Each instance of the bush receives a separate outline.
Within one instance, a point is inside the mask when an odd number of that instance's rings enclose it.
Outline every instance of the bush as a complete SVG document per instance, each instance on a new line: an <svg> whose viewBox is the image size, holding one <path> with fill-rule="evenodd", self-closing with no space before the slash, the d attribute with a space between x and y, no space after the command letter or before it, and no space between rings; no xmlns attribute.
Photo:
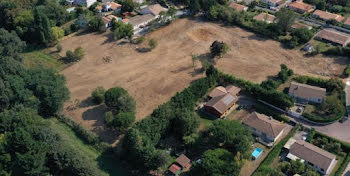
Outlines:
<svg viewBox="0 0 350 176"><path fill-rule="evenodd" d="M140 37L135 38L137 39L132 40L132 43L136 44L140 44L144 42L145 38L144 36L140 36Z"/></svg>
<svg viewBox="0 0 350 176"><path fill-rule="evenodd" d="M152 38L152 39L149 40L148 44L151 50L152 50L156 48L158 43L157 42L156 40Z"/></svg>
<svg viewBox="0 0 350 176"><path fill-rule="evenodd" d="M66 57L69 62L75 62L79 61L85 56L85 52L83 48L79 47L75 49L73 53L71 50L68 50L66 53Z"/></svg>
<svg viewBox="0 0 350 176"><path fill-rule="evenodd" d="M57 50L57 52L61 52L63 48L61 44L57 44L56 48Z"/></svg>
<svg viewBox="0 0 350 176"><path fill-rule="evenodd" d="M103 103L105 99L104 95L106 91L103 87L97 87L92 93L91 95L92 99L92 100L95 104L99 104Z"/></svg>
<svg viewBox="0 0 350 176"><path fill-rule="evenodd" d="M108 126L110 127L119 129L121 131L125 131L135 120L135 114L132 112L121 112L114 116L113 117L113 113L112 116L110 112L106 113L105 119L107 123Z"/></svg>
<svg viewBox="0 0 350 176"><path fill-rule="evenodd" d="M227 44L223 42L215 41L214 41L210 47L211 54L213 58L218 57L220 57L228 52L229 48Z"/></svg>
<svg viewBox="0 0 350 176"><path fill-rule="evenodd" d="M347 66L344 70L344 73L343 74L348 77L350 76L350 64L348 65Z"/></svg>

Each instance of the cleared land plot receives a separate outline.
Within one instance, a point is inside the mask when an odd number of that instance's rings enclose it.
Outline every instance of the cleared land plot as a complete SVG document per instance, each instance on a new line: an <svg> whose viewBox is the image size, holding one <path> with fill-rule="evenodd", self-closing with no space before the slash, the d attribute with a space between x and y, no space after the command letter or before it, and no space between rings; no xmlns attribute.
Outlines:
<svg viewBox="0 0 350 176"><path fill-rule="evenodd" d="M61 42L64 50L60 53L63 57L67 49L72 50L80 46L86 50L86 57L81 61L62 71L66 77L72 100L76 99L86 102L86 106L80 106L75 110L65 112L75 119L99 134L104 133L105 129L103 119L103 107L90 106L88 99L92 90L98 86L102 86L107 89L114 86L125 87L136 100L137 104L137 115L138 120L150 114L154 108L167 101L172 96L186 87L193 81L204 75L193 70L192 66L191 53L200 55L201 58L206 58L211 44L214 40L226 41L230 46L231 51L217 62L217 66L226 72L232 73L243 78L258 82L264 80L269 76L277 74L280 69L280 64L285 63L296 72L302 74L333 74L337 75L342 73L346 61L342 58L335 59L318 56L313 58L305 58L300 51L282 49L278 42L259 37L252 33L236 27L223 27L217 24L188 19L179 19L170 25L146 35L147 38L155 38L158 42L158 47L150 52L138 52L137 48L147 47L129 44L116 45L110 33L98 34L80 34L69 38ZM102 59L108 55L112 60L107 63Z"/></svg>

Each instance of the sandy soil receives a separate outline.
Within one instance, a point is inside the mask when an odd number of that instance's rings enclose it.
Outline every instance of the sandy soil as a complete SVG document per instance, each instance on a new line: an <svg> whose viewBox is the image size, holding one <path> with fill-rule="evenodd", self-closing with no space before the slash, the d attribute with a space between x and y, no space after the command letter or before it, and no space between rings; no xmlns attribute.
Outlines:
<svg viewBox="0 0 350 176"><path fill-rule="evenodd" d="M279 65L284 62L298 73L302 74L325 75L335 75L340 74L345 66L345 59L340 58L336 59L320 57L305 58L300 51L283 49L278 42L261 38L252 33L236 27L223 27L217 24L209 23L188 19L180 19L168 26L146 35L147 38L155 38L158 42L158 47L150 52L140 52L136 49L144 47L130 44L116 45L110 33L100 34L81 34L62 41L63 49L61 56L69 49L74 49L80 46L86 50L86 58L61 72L67 77L67 84L71 94L71 100L78 100L83 102L77 109L65 112L76 120L102 136L112 143L117 139L117 133L105 130L103 119L103 113L107 109L103 106L92 106L89 97L93 89L100 85L107 89L114 86L120 86L128 90L137 102L137 120L141 119L151 113L154 108L167 101L177 92L188 86L192 81L202 77L202 73L195 72L192 66L191 53L200 55L205 58L209 51L209 47L214 40L226 41L230 46L231 50L222 58L217 61L217 67L225 71L256 82L264 81L268 76L275 75L279 70ZM111 57L111 62L107 63L102 59L107 56ZM66 103L66 108L73 103Z"/></svg>

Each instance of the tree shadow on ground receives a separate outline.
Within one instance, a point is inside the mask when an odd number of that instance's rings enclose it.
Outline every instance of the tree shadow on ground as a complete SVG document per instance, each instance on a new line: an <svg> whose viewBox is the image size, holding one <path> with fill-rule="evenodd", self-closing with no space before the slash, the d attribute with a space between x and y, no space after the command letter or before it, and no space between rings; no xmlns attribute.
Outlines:
<svg viewBox="0 0 350 176"><path fill-rule="evenodd" d="M80 102L79 107L82 108L89 107L95 105L93 101L92 102L92 97L89 97Z"/></svg>
<svg viewBox="0 0 350 176"><path fill-rule="evenodd" d="M151 49L150 48L140 47L141 48L136 48L136 51L142 53L146 53L151 51Z"/></svg>
<svg viewBox="0 0 350 176"><path fill-rule="evenodd" d="M102 45L110 43L115 41L113 33L109 32L105 33L102 35L107 38L102 44Z"/></svg>
<svg viewBox="0 0 350 176"><path fill-rule="evenodd" d="M129 171L126 166L126 163L121 161L120 157L117 156L115 152L114 153L112 149L108 149L105 151L96 159L98 163L99 168L107 173L112 176L127 176L131 175Z"/></svg>
<svg viewBox="0 0 350 176"><path fill-rule="evenodd" d="M248 40L252 40L263 41L272 40L269 38L265 37L255 34L253 34L247 37Z"/></svg>

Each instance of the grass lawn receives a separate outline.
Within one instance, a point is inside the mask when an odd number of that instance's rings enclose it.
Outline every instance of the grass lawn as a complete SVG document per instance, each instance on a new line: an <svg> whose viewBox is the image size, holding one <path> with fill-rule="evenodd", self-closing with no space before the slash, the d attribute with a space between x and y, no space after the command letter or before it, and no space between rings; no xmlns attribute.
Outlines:
<svg viewBox="0 0 350 176"><path fill-rule="evenodd" d="M24 59L24 64L27 68L31 68L37 66L42 66L46 68L50 68L58 70L58 71L64 68L64 64L58 60L61 57L57 54L59 53L49 51L49 49L44 49L42 50L36 50L28 52L27 52L22 55Z"/></svg>
<svg viewBox="0 0 350 176"><path fill-rule="evenodd" d="M304 113L308 113L311 114L315 111L316 107L314 105L308 104L307 104L305 108Z"/></svg>
<svg viewBox="0 0 350 176"><path fill-rule="evenodd" d="M199 127L199 131L203 131L207 129L208 129L208 127L212 125L213 121L217 119L218 118L215 118L209 115L204 112L201 111L203 110L199 110L194 114L198 115L199 119L199 123L200 123Z"/></svg>
<svg viewBox="0 0 350 176"><path fill-rule="evenodd" d="M51 123L51 127L53 131L58 133L64 142L65 142L84 154L85 156L94 161L96 161L96 163L103 172L105 176L122 176L127 175L125 171L120 167L118 167L117 162L119 161L116 161L114 156L112 155L103 154L91 146L84 143L69 127L55 119L56 118L50 118L52 119L48 119Z"/></svg>

